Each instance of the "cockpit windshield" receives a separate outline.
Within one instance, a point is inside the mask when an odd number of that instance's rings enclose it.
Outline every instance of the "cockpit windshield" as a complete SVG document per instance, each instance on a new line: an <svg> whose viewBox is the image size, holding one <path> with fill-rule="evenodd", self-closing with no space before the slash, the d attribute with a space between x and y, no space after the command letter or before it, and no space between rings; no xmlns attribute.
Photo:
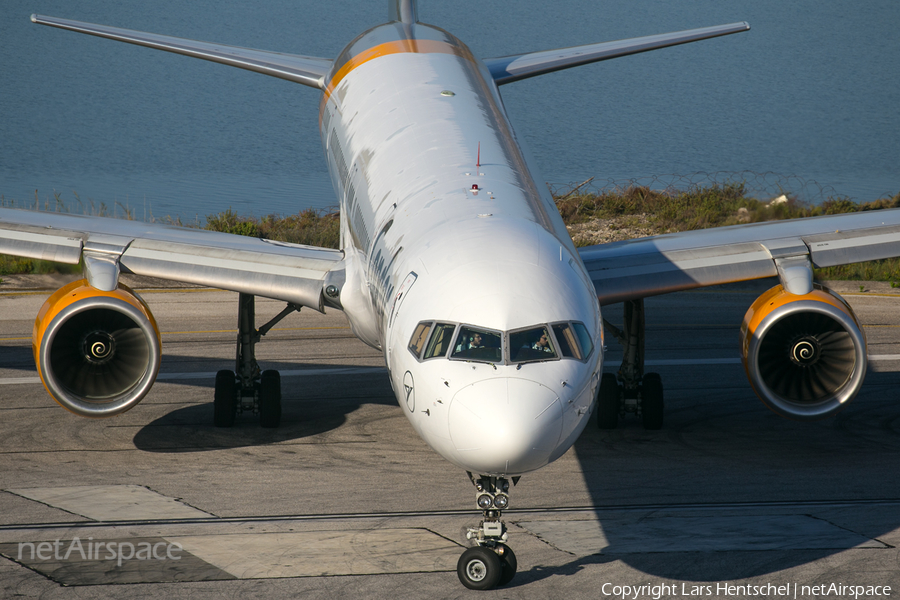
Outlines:
<svg viewBox="0 0 900 600"><path fill-rule="evenodd" d="M558 357L557 353L547 327L544 326L510 333L510 360L514 363L554 359Z"/></svg>
<svg viewBox="0 0 900 600"><path fill-rule="evenodd" d="M494 330L463 324L423 321L415 328L408 345L409 351L420 361L434 358L503 364L512 364L563 359L573 359L585 362L592 353L595 346L587 329L581 322L561 322L538 325L508 332Z"/></svg>
<svg viewBox="0 0 900 600"><path fill-rule="evenodd" d="M462 325L456 339L456 343L450 358L498 363L502 361L502 346L500 333Z"/></svg>

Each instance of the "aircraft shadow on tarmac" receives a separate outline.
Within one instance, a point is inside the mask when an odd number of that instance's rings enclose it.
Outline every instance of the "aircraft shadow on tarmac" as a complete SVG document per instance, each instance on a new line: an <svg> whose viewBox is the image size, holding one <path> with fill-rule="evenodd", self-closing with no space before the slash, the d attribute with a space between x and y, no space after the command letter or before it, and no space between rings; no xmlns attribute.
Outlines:
<svg viewBox="0 0 900 600"><path fill-rule="evenodd" d="M282 376L282 418L279 428L267 429L260 427L258 416L248 412L238 415L234 427L220 428L213 426L213 383L211 379L177 380L178 384L208 388L208 402L177 409L158 418L144 426L134 435L133 442L137 448L144 451L170 453L193 452L261 445L306 438L337 429L346 422L346 416L366 404L397 406L385 370L373 368L371 372L340 373L337 368L355 369L359 367L344 365L329 365L327 369L336 371L302 377ZM266 362L265 367L284 371L308 368L315 370L322 369L322 365L310 365Z"/></svg>
<svg viewBox="0 0 900 600"><path fill-rule="evenodd" d="M16 345L12 346L0 346L0 366L5 369L24 371L21 376L36 375L34 355L30 345ZM24 373L28 371L31 373Z"/></svg>
<svg viewBox="0 0 900 600"><path fill-rule="evenodd" d="M585 566L620 561L653 577L689 581L728 581L769 574L809 563L854 547L878 549L892 548L876 539L900 526L900 482L893 475L900 456L900 404L896 403L900 372L870 372L857 399L835 417L813 423L788 421L765 409L745 382L735 378L733 385L702 388L704 381L659 370L676 383L666 396L666 421L662 431L645 431L635 416L621 421L617 430L600 431L593 422L574 445L599 523L579 521L569 530L576 533L592 526L601 530L605 546L591 550L590 545L568 549L578 558L561 567L536 567L518 574L513 587L554 575L574 574ZM873 510L868 504L835 511L834 507L815 508L815 502L893 500L894 504L880 507L875 518L847 517ZM770 505L783 502L814 503L801 509ZM639 512L640 505L672 506Z"/></svg>

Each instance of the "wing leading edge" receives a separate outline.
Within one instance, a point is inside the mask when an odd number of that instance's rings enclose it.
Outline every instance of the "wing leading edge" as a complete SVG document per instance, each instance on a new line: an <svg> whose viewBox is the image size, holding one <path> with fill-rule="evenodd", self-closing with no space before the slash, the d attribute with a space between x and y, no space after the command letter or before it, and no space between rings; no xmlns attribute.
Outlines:
<svg viewBox="0 0 900 600"><path fill-rule="evenodd" d="M781 275L784 281L784 269L790 264L824 267L900 256L900 208L859 213L825 216L785 221L758 223L669 234L581 248L580 255L591 277L602 305L700 287Z"/></svg>
<svg viewBox="0 0 900 600"><path fill-rule="evenodd" d="M203 285L282 300L322 311L324 282L329 273L339 268L344 255L340 251L207 231L107 218L36 212L12 209L0 209L0 253L74 264L84 259L88 278L92 285L101 289L113 289L119 271Z"/></svg>

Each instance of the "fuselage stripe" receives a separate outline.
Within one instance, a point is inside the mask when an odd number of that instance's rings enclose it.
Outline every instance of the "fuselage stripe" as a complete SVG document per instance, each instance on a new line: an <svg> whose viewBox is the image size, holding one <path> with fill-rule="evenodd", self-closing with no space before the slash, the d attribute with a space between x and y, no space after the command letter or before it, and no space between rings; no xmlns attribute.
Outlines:
<svg viewBox="0 0 900 600"><path fill-rule="evenodd" d="M466 48L457 46L444 41L420 39L404 39L395 41L386 42L367 49L355 55L349 59L335 72L324 91L325 101L341 81L353 70L371 60L392 54L411 53L453 54L470 60L474 60Z"/></svg>

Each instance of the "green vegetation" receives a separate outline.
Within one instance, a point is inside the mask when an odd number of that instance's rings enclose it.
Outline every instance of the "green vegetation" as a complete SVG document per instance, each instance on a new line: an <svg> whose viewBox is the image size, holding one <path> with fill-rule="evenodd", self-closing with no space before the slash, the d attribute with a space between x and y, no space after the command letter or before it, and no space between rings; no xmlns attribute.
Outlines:
<svg viewBox="0 0 900 600"><path fill-rule="evenodd" d="M783 201L764 202L745 195L743 184L729 184L698 187L687 191L655 191L645 187L630 187L623 190L569 194L556 197L556 204L567 225L589 222L594 219L612 219L630 215L640 216L657 234L731 225L742 223L769 221L900 207L900 193L891 199L883 199L866 203L857 203L848 199L828 199L820 205L812 206L783 195Z"/></svg>
<svg viewBox="0 0 900 600"><path fill-rule="evenodd" d="M688 190L672 191L655 191L647 187L635 186L609 191L583 191L577 188L572 192L555 196L557 206L566 224L590 228L594 223L610 225L616 232L616 239L739 224L900 207L900 194L870 202L858 203L845 198L830 198L818 205L806 204L786 195L768 203L748 196L742 183L720 185L696 186ZM339 244L339 213L310 210L287 216L270 215L261 218L242 216L229 209L207 217L205 223L184 224L178 219L162 219L166 223L300 244L337 248ZM900 258L816 270L816 278L879 281L890 281L895 288L900 284ZM77 272L82 267L0 255L0 275L28 273ZM118 203L111 212L104 204L86 206L76 195L81 214L134 219L134 210ZM28 207L54 212L70 212L56 193L54 198ZM576 237L576 245L596 243ZM0 206L15 205L0 197Z"/></svg>
<svg viewBox="0 0 900 600"><path fill-rule="evenodd" d="M338 248L340 239L339 222L339 212L325 212L308 209L297 214L284 217L270 215L260 219L253 217L240 217L233 210L229 209L224 212L208 216L204 229L275 240L292 243L332 248Z"/></svg>
<svg viewBox="0 0 900 600"><path fill-rule="evenodd" d="M80 264L73 265L48 261L4 255L0 255L0 275L27 274L68 273L79 273L83 270Z"/></svg>

